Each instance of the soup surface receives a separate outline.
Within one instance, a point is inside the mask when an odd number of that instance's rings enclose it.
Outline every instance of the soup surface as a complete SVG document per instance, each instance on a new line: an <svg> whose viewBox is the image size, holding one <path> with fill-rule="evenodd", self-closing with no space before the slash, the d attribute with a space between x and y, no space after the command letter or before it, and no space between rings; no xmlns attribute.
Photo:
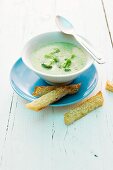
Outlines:
<svg viewBox="0 0 113 170"><path fill-rule="evenodd" d="M80 48L74 45L74 44L62 42L57 42L55 43L46 45L35 51L34 51L30 57L31 65L32 63L33 67L39 71L47 73L47 74L58 75L73 73L82 69L86 64L88 58L88 54Z"/></svg>

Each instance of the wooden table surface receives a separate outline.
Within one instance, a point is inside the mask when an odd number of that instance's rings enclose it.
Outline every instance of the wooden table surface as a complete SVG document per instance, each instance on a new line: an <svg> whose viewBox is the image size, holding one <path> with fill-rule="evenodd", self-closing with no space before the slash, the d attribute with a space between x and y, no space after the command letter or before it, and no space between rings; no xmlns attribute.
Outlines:
<svg viewBox="0 0 113 170"><path fill-rule="evenodd" d="M0 0L0 81L1 85L0 90L0 163L0 170L113 170L113 94L105 90L105 83L107 79L113 80L113 0ZM50 107L39 112L34 112L26 109L25 106L26 101L14 93L10 85L9 78L10 70L16 60L20 57L20 53L24 45L31 37L44 32L57 30L54 19L56 14L62 15L68 18L74 25L79 34L80 34L88 39L107 61L105 65L98 66L99 78L99 82L95 92L101 90L103 93L105 99L104 106L94 111L85 117L69 126L64 125L63 116L66 111L71 108L71 106L58 108Z"/></svg>

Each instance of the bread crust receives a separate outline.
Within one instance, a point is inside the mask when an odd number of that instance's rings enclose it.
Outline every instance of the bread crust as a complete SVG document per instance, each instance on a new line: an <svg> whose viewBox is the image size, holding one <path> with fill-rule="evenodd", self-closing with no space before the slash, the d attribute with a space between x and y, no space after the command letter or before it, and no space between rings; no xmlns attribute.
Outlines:
<svg viewBox="0 0 113 170"><path fill-rule="evenodd" d="M26 104L26 107L32 110L37 111L38 111L48 106L48 105L57 101L63 97L68 94L72 94L76 93L79 89L81 85L79 84L74 84L76 85L65 86L56 88L56 89L51 91L37 99L30 103Z"/></svg>
<svg viewBox="0 0 113 170"><path fill-rule="evenodd" d="M64 114L64 121L66 125L70 125L71 124L75 121L83 117L88 114L88 113L101 106L102 106L104 101L103 96L101 91L99 91L96 95L91 97L91 98L88 99L83 101L84 102L79 103L76 105L75 106L75 107L68 112Z"/></svg>
<svg viewBox="0 0 113 170"><path fill-rule="evenodd" d="M72 85L64 86L36 86L33 93L32 94L32 95L38 97L36 96L41 96L46 94L52 91L53 90L54 90L60 87L65 87L63 88L67 87L72 88L74 87L75 90L78 91L80 87L81 84L79 84L81 83Z"/></svg>
<svg viewBox="0 0 113 170"><path fill-rule="evenodd" d="M106 90L113 92L113 83L108 80L106 82L106 88L105 86Z"/></svg>

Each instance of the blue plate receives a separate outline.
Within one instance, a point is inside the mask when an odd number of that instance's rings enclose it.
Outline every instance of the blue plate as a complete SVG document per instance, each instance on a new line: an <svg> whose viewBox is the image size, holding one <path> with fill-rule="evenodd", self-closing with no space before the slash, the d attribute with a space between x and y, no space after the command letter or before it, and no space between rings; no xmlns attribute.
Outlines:
<svg viewBox="0 0 113 170"><path fill-rule="evenodd" d="M35 98L32 94L33 91L35 86L47 86L48 84L43 80L39 77L23 63L22 59L20 58L13 66L11 70L10 77L11 86L18 95L25 99L29 101L33 101ZM50 105L52 106L65 106L70 105L76 103L80 101L86 97L93 91L97 84L98 80L98 74L96 69L94 65L93 64L90 68L73 81L72 84L79 83L81 83L81 86L80 91L73 95L68 95L53 104Z"/></svg>

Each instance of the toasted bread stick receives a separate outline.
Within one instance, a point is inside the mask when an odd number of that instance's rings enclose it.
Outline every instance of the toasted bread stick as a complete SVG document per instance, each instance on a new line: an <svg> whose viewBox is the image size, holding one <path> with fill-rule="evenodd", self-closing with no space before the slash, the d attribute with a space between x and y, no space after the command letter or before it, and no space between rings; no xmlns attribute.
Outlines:
<svg viewBox="0 0 113 170"><path fill-rule="evenodd" d="M68 86L36 86L32 95L38 97L36 96L41 96L47 94L47 93L60 87L66 87ZM74 85L69 85L68 87L73 87L74 86L76 89L78 91L80 87L80 84L76 84Z"/></svg>
<svg viewBox="0 0 113 170"><path fill-rule="evenodd" d="M68 125L81 118L88 114L90 112L99 107L103 105L103 101L104 101L101 90L100 92L99 92L94 96L84 101L79 104L75 105L75 108L66 113L65 113L64 117L64 121L66 125Z"/></svg>
<svg viewBox="0 0 113 170"><path fill-rule="evenodd" d="M106 82L106 88L105 86L106 90L113 92L113 83L108 80Z"/></svg>
<svg viewBox="0 0 113 170"><path fill-rule="evenodd" d="M32 95L35 96L41 96L48 93L49 92L56 89L58 87L56 86L36 86Z"/></svg>
<svg viewBox="0 0 113 170"><path fill-rule="evenodd" d="M68 94L73 94L77 92L80 87L80 84L75 85L62 87L59 87L56 89L44 95L30 103L26 104L26 107L35 111L38 111L46 107L50 104L57 101L64 96Z"/></svg>

